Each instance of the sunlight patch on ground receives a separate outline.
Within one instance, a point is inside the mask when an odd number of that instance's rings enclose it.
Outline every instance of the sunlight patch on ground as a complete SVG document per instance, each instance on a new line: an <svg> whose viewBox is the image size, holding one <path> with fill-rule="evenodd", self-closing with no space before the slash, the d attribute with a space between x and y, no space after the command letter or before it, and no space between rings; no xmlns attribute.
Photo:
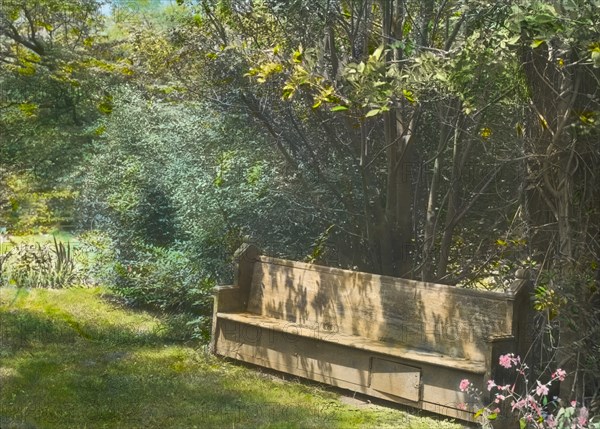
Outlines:
<svg viewBox="0 0 600 429"><path fill-rule="evenodd" d="M56 290L0 288L0 332L2 365L0 369L0 427L5 428L55 428L74 427L133 428L258 428L426 428L457 429L460 425L379 406L359 407L341 402L338 394L312 383L279 380L260 371L232 364L207 353L205 345L177 343L170 339L168 327L161 318L147 312L130 310L110 300L104 288L79 288Z"/></svg>

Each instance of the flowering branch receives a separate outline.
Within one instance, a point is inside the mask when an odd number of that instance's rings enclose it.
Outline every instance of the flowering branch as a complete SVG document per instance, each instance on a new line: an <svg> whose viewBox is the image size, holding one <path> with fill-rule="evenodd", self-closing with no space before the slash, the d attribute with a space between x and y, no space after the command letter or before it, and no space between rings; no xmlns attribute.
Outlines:
<svg viewBox="0 0 600 429"><path fill-rule="evenodd" d="M517 377L522 376L524 381L524 393L517 392L517 383L502 385L498 385L492 380L488 380L486 389L490 392L495 391L492 403L477 410L474 415L474 419L479 419L480 426L488 428L492 426L490 421L496 419L501 412L500 405L510 400L511 412L518 413L520 426L521 429L531 428L536 429L600 429L600 420L589 419L589 410L583 405L579 406L576 401L572 401L568 407L564 407L561 400L555 396L552 402L558 404L559 408L553 413L548 411L548 398L550 387L554 381L564 381L567 372L559 368L551 375L551 379L544 384L537 379L532 387L527 377L529 368L519 357L511 353L499 356L499 365L507 369L514 369L517 373ZM474 397L481 398L483 394L467 379L463 379L459 385L460 392L465 392Z"/></svg>

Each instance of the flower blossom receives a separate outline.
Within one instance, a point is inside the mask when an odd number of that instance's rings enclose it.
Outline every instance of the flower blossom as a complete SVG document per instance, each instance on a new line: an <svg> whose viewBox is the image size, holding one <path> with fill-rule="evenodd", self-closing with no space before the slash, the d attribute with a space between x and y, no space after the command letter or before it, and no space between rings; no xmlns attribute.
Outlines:
<svg viewBox="0 0 600 429"><path fill-rule="evenodd" d="M492 388L497 386L493 380L488 380L487 385L487 390L490 391L491 391Z"/></svg>
<svg viewBox="0 0 600 429"><path fill-rule="evenodd" d="M470 383L468 379L462 379L459 386L460 391L464 392L465 391L466 391L470 384Z"/></svg>
<svg viewBox="0 0 600 429"><path fill-rule="evenodd" d="M511 368L513 361L511 354L507 354L505 355L501 355L499 358L499 364L503 367L509 369L507 368Z"/></svg>
<svg viewBox="0 0 600 429"><path fill-rule="evenodd" d="M526 401L525 399L521 399L517 401L518 402L512 401L511 406L512 404L512 411L514 411L516 409L520 410L521 409L526 405Z"/></svg>
<svg viewBox="0 0 600 429"><path fill-rule="evenodd" d="M552 375L553 378L558 378L560 382L565 380L567 372L562 369L558 368Z"/></svg>
<svg viewBox="0 0 600 429"><path fill-rule="evenodd" d="M544 384L541 384L539 380L536 381L538 385L536 388L536 394L540 396L548 395L549 391L548 386Z"/></svg>
<svg viewBox="0 0 600 429"><path fill-rule="evenodd" d="M553 415L550 415L545 421L546 424L548 428L553 429L551 428L556 428L558 423L555 419Z"/></svg>
<svg viewBox="0 0 600 429"><path fill-rule="evenodd" d="M589 413L587 408L585 407L581 407L580 411L579 409L578 424L582 426L582 427L586 425L588 421Z"/></svg>

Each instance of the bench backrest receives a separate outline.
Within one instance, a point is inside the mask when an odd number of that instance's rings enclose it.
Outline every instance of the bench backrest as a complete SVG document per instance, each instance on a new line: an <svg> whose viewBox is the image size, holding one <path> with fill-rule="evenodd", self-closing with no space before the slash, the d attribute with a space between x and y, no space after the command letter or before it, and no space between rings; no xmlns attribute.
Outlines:
<svg viewBox="0 0 600 429"><path fill-rule="evenodd" d="M520 307L523 307L522 284L517 282L509 293L495 293L357 272L255 255L251 263L245 267L246 275L251 273L251 278L237 279L249 287L246 311L256 314L275 318L334 336L338 334L356 335L374 340L417 348L424 351L473 360L482 361L488 358L489 342L492 337L506 337L517 334Z"/></svg>

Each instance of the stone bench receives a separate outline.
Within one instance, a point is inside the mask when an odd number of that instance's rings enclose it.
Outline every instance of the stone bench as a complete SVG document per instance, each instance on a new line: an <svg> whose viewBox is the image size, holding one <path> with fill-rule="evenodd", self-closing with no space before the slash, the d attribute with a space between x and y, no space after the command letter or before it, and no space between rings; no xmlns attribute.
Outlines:
<svg viewBox="0 0 600 429"><path fill-rule="evenodd" d="M527 326L530 282L524 279L516 280L508 292L498 293L375 275L261 256L256 247L245 245L236 253L237 267L234 285L216 287L211 348L216 354L448 416L470 421L472 414L461 410L470 399L458 389L460 381L466 377L484 392L486 380L497 376L499 355L512 352L524 355L528 347Z"/></svg>

